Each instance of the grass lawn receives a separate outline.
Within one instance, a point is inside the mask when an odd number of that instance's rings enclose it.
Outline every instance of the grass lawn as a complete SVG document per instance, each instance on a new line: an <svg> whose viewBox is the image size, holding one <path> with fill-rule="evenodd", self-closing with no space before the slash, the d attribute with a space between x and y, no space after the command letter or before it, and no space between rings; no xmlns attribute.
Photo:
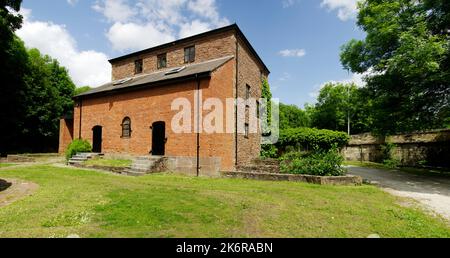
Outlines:
<svg viewBox="0 0 450 258"><path fill-rule="evenodd" d="M97 158L93 158L83 163L86 165L95 165L113 167L128 167L132 165L132 160L120 159L115 159Z"/></svg>
<svg viewBox="0 0 450 258"><path fill-rule="evenodd" d="M91 171L47 166L36 166L24 168L9 168L0 171L0 178L16 178L37 183L40 187L35 194L0 208L0 237L64 237L70 234L77 234L83 237L365 237L375 233L383 237L450 237L450 227L441 219L433 218L414 208L399 206L396 198L372 186L351 187L347 186L322 186L291 182L277 182L234 179L217 179L188 177L165 174L157 174L136 178Z"/></svg>
<svg viewBox="0 0 450 258"><path fill-rule="evenodd" d="M0 168L13 166L17 164L7 163L0 163Z"/></svg>

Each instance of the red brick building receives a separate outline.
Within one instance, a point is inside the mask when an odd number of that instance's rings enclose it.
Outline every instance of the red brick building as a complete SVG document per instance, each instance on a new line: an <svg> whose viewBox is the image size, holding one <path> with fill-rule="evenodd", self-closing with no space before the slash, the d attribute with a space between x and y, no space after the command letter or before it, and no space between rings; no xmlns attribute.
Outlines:
<svg viewBox="0 0 450 258"><path fill-rule="evenodd" d="M202 91L201 101L212 97L220 99L225 104L227 99L248 98L261 98L261 80L269 76L269 70L236 24L228 26L109 60L112 66L112 82L74 97L76 103L73 119L61 119L59 151L63 152L72 139L81 138L90 141L94 148L94 152L100 152L108 154L159 155L182 157L219 158L221 170L233 170L237 164L247 164L253 159L259 157L261 133L195 133L174 133L171 128L172 117L179 111L173 111L171 107L172 101L180 97L188 99L191 103L195 103L198 89ZM248 123L248 110L237 116L238 110L233 107L233 127L237 128L239 123ZM192 123L195 124L195 112L199 111L192 108ZM203 111L202 117L208 113Z"/></svg>

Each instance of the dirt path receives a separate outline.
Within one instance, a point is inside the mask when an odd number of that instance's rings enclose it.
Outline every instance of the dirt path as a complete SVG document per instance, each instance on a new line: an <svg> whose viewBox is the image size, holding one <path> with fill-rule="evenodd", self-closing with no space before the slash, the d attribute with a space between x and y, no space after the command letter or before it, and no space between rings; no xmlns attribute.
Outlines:
<svg viewBox="0 0 450 258"><path fill-rule="evenodd" d="M8 205L15 201L19 200L27 196L31 195L38 189L38 185L34 183L16 179L4 179L6 178L0 180L0 208L4 206Z"/></svg>
<svg viewBox="0 0 450 258"><path fill-rule="evenodd" d="M427 209L439 214L445 218L450 222L450 178L432 176L416 175L400 171L395 171L379 169L350 166L348 167L349 174L360 176L364 179L371 183L379 186L388 192L397 196L413 198L423 205Z"/></svg>

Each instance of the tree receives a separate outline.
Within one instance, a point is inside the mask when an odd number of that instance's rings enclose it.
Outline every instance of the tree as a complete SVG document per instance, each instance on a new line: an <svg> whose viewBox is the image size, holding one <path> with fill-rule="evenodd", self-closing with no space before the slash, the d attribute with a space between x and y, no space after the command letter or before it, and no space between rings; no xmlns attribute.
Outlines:
<svg viewBox="0 0 450 258"><path fill-rule="evenodd" d="M0 78L2 78L2 82L0 86L0 115L1 119L0 126L0 155L4 155L6 151L16 148L17 142L10 140L19 138L22 122L25 112L25 108L21 100L23 99L25 90L25 84L23 80L23 76L27 71L27 53L25 48L23 42L14 35L14 30L21 28L22 17L16 13L9 12L12 10L19 12L21 1L8 0L10 1L0 1Z"/></svg>
<svg viewBox="0 0 450 258"><path fill-rule="evenodd" d="M9 42L11 42L14 36L14 31L21 28L22 22L23 17L17 12L19 12L22 0L2 0L0 3L0 43L3 47ZM12 13L10 10L16 11Z"/></svg>
<svg viewBox="0 0 450 258"><path fill-rule="evenodd" d="M29 72L24 77L26 85L26 95L23 101L26 107L26 114L24 120L23 131L23 139L22 150L35 152L38 151L51 151L56 149L58 143L59 127L59 119L64 115L73 110L73 102L71 98L75 89L75 86L70 78L66 69L60 66L57 61L48 56L44 56L36 49L32 49L28 51L28 62Z"/></svg>
<svg viewBox="0 0 450 258"><path fill-rule="evenodd" d="M368 34L364 40L352 40L342 47L341 61L345 68L358 73L369 72L367 79L367 95L373 99L373 129L379 133L386 134L399 132L443 127L450 114L450 83L449 61L450 47L448 29L448 1L426 1L404 0L383 1L377 0L367 0L359 3L358 26Z"/></svg>
<svg viewBox="0 0 450 258"><path fill-rule="evenodd" d="M76 88L74 92L74 96L81 94L90 90L91 90L91 87L89 86L84 86Z"/></svg>
<svg viewBox="0 0 450 258"><path fill-rule="evenodd" d="M295 105L288 105L281 103L280 102L279 109L279 119L280 123L279 125L281 130L290 128L309 127L311 122L307 112L301 109Z"/></svg>
<svg viewBox="0 0 450 258"><path fill-rule="evenodd" d="M343 131L348 132L350 126L350 133L354 134L357 133L368 132L370 120L369 113L369 109L370 101L368 102L362 89L359 89L355 84L327 83L321 90L318 97L317 102L311 114L312 126L322 129L328 129L338 131Z"/></svg>

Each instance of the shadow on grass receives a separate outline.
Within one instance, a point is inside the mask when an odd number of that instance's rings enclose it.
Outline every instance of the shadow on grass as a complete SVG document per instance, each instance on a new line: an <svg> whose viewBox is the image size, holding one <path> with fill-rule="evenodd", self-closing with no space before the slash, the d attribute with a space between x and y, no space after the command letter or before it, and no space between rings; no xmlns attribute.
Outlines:
<svg viewBox="0 0 450 258"><path fill-rule="evenodd" d="M0 192L1 192L9 188L9 187L13 184L2 179L0 179Z"/></svg>

